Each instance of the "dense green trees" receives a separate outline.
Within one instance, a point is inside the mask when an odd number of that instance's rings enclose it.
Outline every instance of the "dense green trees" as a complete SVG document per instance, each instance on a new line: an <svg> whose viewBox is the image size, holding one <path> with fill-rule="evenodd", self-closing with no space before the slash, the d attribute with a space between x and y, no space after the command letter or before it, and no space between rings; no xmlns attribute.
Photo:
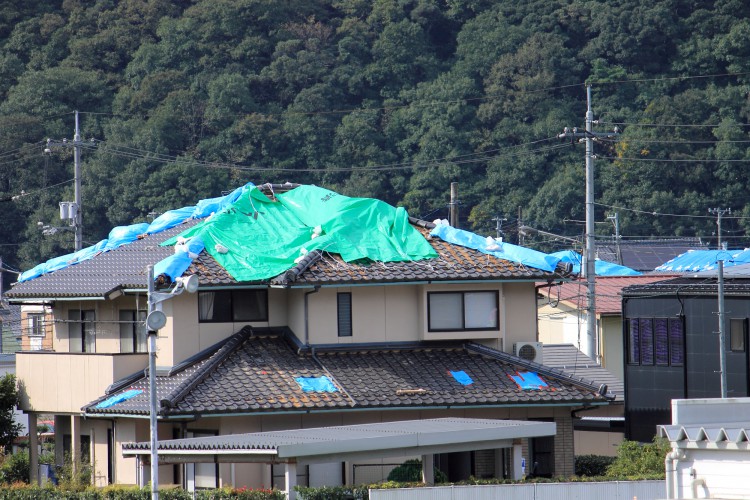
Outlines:
<svg viewBox="0 0 750 500"><path fill-rule="evenodd" d="M577 237L584 214L583 146L556 138L563 127L583 126L586 81L593 85L594 109L600 131L618 124L623 131L617 141L598 141L596 171L597 220L619 207L622 234L629 236L712 235L716 225L706 214L707 207L731 207L738 217L723 225L739 246L750 223L748 196L748 116L750 7L740 0L535 0L523 2L476 0L286 0L96 1L59 0L0 6L0 194L5 224L0 225L0 250L4 263L21 268L73 248L70 232L42 238L36 221L58 224L57 202L72 199L72 160L69 149L42 155L45 138L72 137L74 109L80 111L83 135L98 140L83 156L85 241L97 242L115 225L147 220L148 213L184 206L247 182L315 182L354 196L372 196L405 206L414 217L446 217L450 182L460 182L461 226L493 235L496 217L506 217L507 236L513 239L520 207L525 224Z"/></svg>

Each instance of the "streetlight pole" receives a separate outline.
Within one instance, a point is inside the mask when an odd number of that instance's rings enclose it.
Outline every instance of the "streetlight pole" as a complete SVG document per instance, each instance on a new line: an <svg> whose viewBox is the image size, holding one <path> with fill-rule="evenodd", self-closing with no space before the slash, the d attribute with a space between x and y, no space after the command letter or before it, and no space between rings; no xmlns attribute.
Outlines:
<svg viewBox="0 0 750 500"><path fill-rule="evenodd" d="M190 294L196 292L199 284L197 276L193 275L176 278L174 287L169 293L163 292L156 292L154 286L154 268L150 264L147 268L147 277L148 311L146 321L148 331L149 369L148 367L149 385L150 446L151 476L151 500L159 500L158 488L159 484L158 473L158 401L156 387L156 349L157 331L166 325L166 315L156 307L159 303L180 294L186 289Z"/></svg>
<svg viewBox="0 0 750 500"><path fill-rule="evenodd" d="M156 366L156 344L157 330L151 328L152 324L148 324L149 375L150 407L150 446L151 468L151 492L152 500L158 500L159 496L158 489L158 441L157 414L158 410L155 378ZM148 265L148 313L149 317L155 310L156 302L156 297L154 289L154 279L153 266Z"/></svg>

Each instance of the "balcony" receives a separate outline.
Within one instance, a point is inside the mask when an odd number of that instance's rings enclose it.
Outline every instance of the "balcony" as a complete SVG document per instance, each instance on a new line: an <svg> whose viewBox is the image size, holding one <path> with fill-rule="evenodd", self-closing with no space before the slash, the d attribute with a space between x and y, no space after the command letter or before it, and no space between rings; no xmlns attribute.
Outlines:
<svg viewBox="0 0 750 500"><path fill-rule="evenodd" d="M19 408L25 411L44 413L80 413L81 407L102 396L107 387L115 381L145 368L148 363L148 353L126 354L62 353L47 351L16 352L16 374L19 386Z"/></svg>

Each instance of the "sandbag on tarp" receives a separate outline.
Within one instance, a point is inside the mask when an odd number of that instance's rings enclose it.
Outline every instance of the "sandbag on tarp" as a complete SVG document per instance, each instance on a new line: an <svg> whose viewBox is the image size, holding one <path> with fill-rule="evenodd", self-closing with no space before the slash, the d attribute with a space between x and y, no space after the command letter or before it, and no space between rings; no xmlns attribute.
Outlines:
<svg viewBox="0 0 750 500"><path fill-rule="evenodd" d="M180 235L185 238L199 235L205 244L205 248L232 277L239 281L254 281L274 277L294 266L295 260L306 251L318 249L340 254L346 262L366 258L375 261L389 262L437 257L436 253L422 235L409 225L407 214L403 209L399 210L378 200L345 197L331 191L311 186L299 186L293 190L276 196L279 202L272 201L256 188L247 191L232 205ZM176 237L166 241L163 245L175 244Z"/></svg>
<svg viewBox="0 0 750 500"><path fill-rule="evenodd" d="M605 261L599 260L595 260L595 275L600 276L632 276L641 275L642 273L628 267ZM549 255L560 257L562 262L567 262L573 265L572 273L577 274L581 273L582 257L580 253L568 250L553 253Z"/></svg>
<svg viewBox="0 0 750 500"><path fill-rule="evenodd" d="M557 265L561 259L535 250L493 240L488 244L488 239L465 230L457 229L445 224L439 224L430 232L430 236L436 236L447 242L474 249L496 257L550 272L554 272Z"/></svg>

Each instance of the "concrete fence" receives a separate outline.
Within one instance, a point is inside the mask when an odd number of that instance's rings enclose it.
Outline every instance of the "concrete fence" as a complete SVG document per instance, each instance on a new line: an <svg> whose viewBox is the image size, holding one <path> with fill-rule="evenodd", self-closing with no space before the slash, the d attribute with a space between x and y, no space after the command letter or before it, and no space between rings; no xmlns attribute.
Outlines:
<svg viewBox="0 0 750 500"><path fill-rule="evenodd" d="M450 486L398 489L370 490L370 500L494 500L500 498L504 500L656 500L666 499L666 486L663 480L657 481L623 481L601 482L523 484L470 486Z"/></svg>

